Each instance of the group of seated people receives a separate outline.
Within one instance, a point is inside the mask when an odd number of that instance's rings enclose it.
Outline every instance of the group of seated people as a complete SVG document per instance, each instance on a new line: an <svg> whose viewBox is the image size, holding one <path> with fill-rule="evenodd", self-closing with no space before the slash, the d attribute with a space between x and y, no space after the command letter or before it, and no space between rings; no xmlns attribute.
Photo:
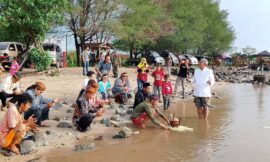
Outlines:
<svg viewBox="0 0 270 162"><path fill-rule="evenodd" d="M43 82L37 82L29 87L24 91L20 89L19 84L21 76L17 73L13 74L15 75L7 77L2 83L0 97L3 106L7 107L7 110L0 124L0 147L11 151L19 155L19 151L16 145L21 142L28 130L38 131L38 127L48 127L50 126L48 122L50 109L54 106L55 103L59 102L59 99L47 99L41 94L47 89ZM132 92L127 73L122 73L119 78L116 79L112 88L107 75L103 75L100 81L96 81L96 76L93 71L89 71L87 75L88 77L83 82L83 86L76 101L77 106L75 108L72 121L77 130L82 131L82 132L87 130L93 121L95 117L100 117L105 113L104 104L110 104L113 97L114 97L116 101L124 105L131 96ZM157 125L165 129L169 128L157 121L155 116L159 115L168 123L169 123L168 119L159 111L155 108L158 102L158 97L154 95L150 95L150 84L146 82L143 85L143 89L137 92L135 96L134 109L133 113L131 117L133 124L144 129L146 121L150 120ZM6 104L7 97L11 97L13 98Z"/></svg>

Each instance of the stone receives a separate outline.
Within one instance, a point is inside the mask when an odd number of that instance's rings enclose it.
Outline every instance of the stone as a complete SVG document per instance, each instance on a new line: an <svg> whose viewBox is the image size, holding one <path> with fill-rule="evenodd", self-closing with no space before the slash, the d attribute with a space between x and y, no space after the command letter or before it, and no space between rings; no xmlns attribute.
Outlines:
<svg viewBox="0 0 270 162"><path fill-rule="evenodd" d="M127 110L127 114L132 114L133 112L133 108L130 108Z"/></svg>
<svg viewBox="0 0 270 162"><path fill-rule="evenodd" d="M60 117L55 117L51 120L54 120L59 122L61 120Z"/></svg>
<svg viewBox="0 0 270 162"><path fill-rule="evenodd" d="M122 117L125 117L123 116L127 115L127 110L119 108L116 109L116 114L118 114Z"/></svg>
<svg viewBox="0 0 270 162"><path fill-rule="evenodd" d="M46 138L45 133L41 132L36 132L34 135L34 141L37 147L38 146L47 146L48 144L48 142Z"/></svg>
<svg viewBox="0 0 270 162"><path fill-rule="evenodd" d="M29 154L33 151L34 151L36 147L35 148L36 145L34 141L30 140L25 140L21 142L20 145L20 153L23 155Z"/></svg>
<svg viewBox="0 0 270 162"><path fill-rule="evenodd" d="M93 151L94 151L96 147L95 144L96 143L89 143L91 144L87 144L77 145L75 146L74 151L78 152Z"/></svg>
<svg viewBox="0 0 270 162"><path fill-rule="evenodd" d="M68 113L72 113L72 111L73 110L69 109L65 112Z"/></svg>
<svg viewBox="0 0 270 162"><path fill-rule="evenodd" d="M129 127L124 126L118 134L124 138L127 138L133 135L134 134L132 130L133 129L127 128Z"/></svg>
<svg viewBox="0 0 270 162"><path fill-rule="evenodd" d="M115 115L112 117L111 116L111 120L119 122L123 120L121 119L120 115L117 114Z"/></svg>
<svg viewBox="0 0 270 162"><path fill-rule="evenodd" d="M101 124L105 124L105 126L108 122L109 124L109 119L107 118L103 118L100 122Z"/></svg>
<svg viewBox="0 0 270 162"><path fill-rule="evenodd" d="M72 128L72 124L65 122L61 122L56 126L59 128Z"/></svg>
<svg viewBox="0 0 270 162"><path fill-rule="evenodd" d="M47 136L55 136L53 137L57 136L57 132L54 130L46 130L45 133Z"/></svg>

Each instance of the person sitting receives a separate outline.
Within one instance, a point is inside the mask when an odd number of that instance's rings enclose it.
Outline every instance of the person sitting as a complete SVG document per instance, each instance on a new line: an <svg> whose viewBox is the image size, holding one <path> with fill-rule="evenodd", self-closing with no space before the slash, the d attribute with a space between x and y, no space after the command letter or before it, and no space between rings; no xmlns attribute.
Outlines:
<svg viewBox="0 0 270 162"><path fill-rule="evenodd" d="M114 85L112 89L112 92L115 97L116 101L117 102L121 103L125 103L129 100L128 99L132 97L131 93L131 89L130 84L128 78L128 76L126 72L125 72L121 74L120 77L115 80Z"/></svg>
<svg viewBox="0 0 270 162"><path fill-rule="evenodd" d="M109 92L112 88L111 89L111 85L108 79L108 75L104 74L102 77L101 81L98 82L99 87L98 92L102 95L102 99L105 100L110 98L111 97Z"/></svg>
<svg viewBox="0 0 270 162"><path fill-rule="evenodd" d="M136 106L140 103L146 100L147 98L148 97L149 97L151 89L150 88L151 84L150 86L150 83L147 82L143 84L143 89L137 92L135 96L135 99L133 107L135 109Z"/></svg>
<svg viewBox="0 0 270 162"><path fill-rule="evenodd" d="M16 145L19 144L24 137L27 131L31 129L35 131L37 128L35 123L35 119L31 116L28 120L24 120L22 116L22 113L27 111L32 103L32 98L29 94L25 93L23 93L18 99L17 108L14 104L10 103L9 103L7 112L5 114L0 125L0 147L11 151L15 153L15 154L19 154L19 150Z"/></svg>
<svg viewBox="0 0 270 162"><path fill-rule="evenodd" d="M82 89L86 89L87 85L89 81L89 80L93 80L96 81L96 76L94 72L92 71L88 71L87 76L88 77L83 80L83 85Z"/></svg>
<svg viewBox="0 0 270 162"><path fill-rule="evenodd" d="M164 119L168 125L169 126L170 126L170 122L156 107L158 103L159 97L155 95L151 95L149 98L149 100L147 100L139 104L134 110L131 116L132 123L136 126L140 128L145 128L145 123L150 119L155 125L159 126L164 129L168 129L168 127L158 121L156 118L157 115Z"/></svg>
<svg viewBox="0 0 270 162"><path fill-rule="evenodd" d="M1 86L0 91L0 99L2 103L2 105L1 110L3 111L4 110L6 106L6 102L7 98L14 97L9 101L13 103L15 103L17 101L17 97L23 92L20 89L19 82L21 78L21 75L18 73L16 73L12 76L10 76L6 77L0 85Z"/></svg>
<svg viewBox="0 0 270 162"><path fill-rule="evenodd" d="M98 91L99 87L98 82L97 84L96 80L90 79L87 84L86 88L90 86L91 87L92 87ZM85 89L83 88L79 93L78 97L77 98L77 99L81 97L84 92L85 94Z"/></svg>
<svg viewBox="0 0 270 162"><path fill-rule="evenodd" d="M56 99L48 99L44 97L43 97L42 93L46 90L46 86L41 82L36 82L36 83L28 88L27 87L26 93L27 93L32 97L33 101L33 103L28 111L26 111L24 115L24 119L27 120L30 116L34 115L37 120L37 122L36 122L39 126L48 127L50 126L48 122L47 121L49 118L49 111L54 105L56 103L59 101L56 97Z"/></svg>
<svg viewBox="0 0 270 162"><path fill-rule="evenodd" d="M105 111L102 107L103 107L103 102L96 96L97 91L95 88L91 87L87 87L85 93L76 101L77 105L77 106L74 111L73 119L73 123L77 128L80 131L86 131L87 129L90 125L95 117L98 117L103 115Z"/></svg>

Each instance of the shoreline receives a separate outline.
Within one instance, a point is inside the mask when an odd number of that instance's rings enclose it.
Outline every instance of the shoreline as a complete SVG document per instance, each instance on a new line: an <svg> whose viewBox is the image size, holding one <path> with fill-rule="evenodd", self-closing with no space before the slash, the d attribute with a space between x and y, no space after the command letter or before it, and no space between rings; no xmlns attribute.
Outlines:
<svg viewBox="0 0 270 162"><path fill-rule="evenodd" d="M66 153L66 152L73 153L74 146L83 143L97 143L96 149L101 149L110 145L116 144L118 140L114 141L111 137L121 130L118 128L114 128L113 126L107 127L99 122L104 118L110 118L115 114L115 109L107 109L105 115L105 116L96 118L94 123L91 127L91 129L86 132L82 133L78 131L74 128L58 128L55 126L61 122L66 122L72 124L71 119L72 119L73 111L72 104L74 103L81 88L81 84L85 76L81 75L82 68L67 68L63 69L60 69L60 76L48 76L44 73L35 75L27 76L22 77L21 83L21 87L25 89L29 86L38 81L44 82L47 88L43 96L50 98L59 98L64 100L66 104L65 104L59 109L50 111L50 121L51 127L47 128L41 128L39 132L43 132L47 140L48 144L47 146L38 147L37 152L27 155L21 156L3 157L3 155L0 155L0 159L4 159L4 161L27 161L35 159L39 159L38 161L45 160L47 156L57 152L57 154ZM120 68L120 72L128 71L129 79L135 93L136 83L136 69L130 68ZM172 104L182 103L182 99L175 98ZM173 88L174 86L176 76L172 76L170 80L173 84ZM221 86L226 85L229 83L219 82L215 86ZM103 135L103 139L100 141L95 141L94 139ZM149 83L153 83L153 78L150 76L148 76ZM185 114L185 117L195 117L190 114ZM133 93L133 98L129 101L133 105L134 95ZM111 84L113 84L115 79L110 78ZM131 129L136 130L140 130L134 127L130 127L130 125L128 125ZM187 89L190 91L192 86L189 84ZM0 111L0 120L4 113ZM60 118L60 121L55 121L56 117ZM51 131L49 135L45 134L49 130ZM129 115L126 115L125 119L128 119ZM190 98L186 99L187 101L193 98ZM89 70L93 70L92 66ZM162 102L160 105L162 106Z"/></svg>

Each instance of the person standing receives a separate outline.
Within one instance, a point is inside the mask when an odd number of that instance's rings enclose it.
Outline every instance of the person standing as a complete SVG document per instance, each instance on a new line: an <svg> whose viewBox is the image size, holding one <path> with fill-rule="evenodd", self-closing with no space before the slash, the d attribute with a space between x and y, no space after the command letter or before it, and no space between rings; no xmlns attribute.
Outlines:
<svg viewBox="0 0 270 162"><path fill-rule="evenodd" d="M120 55L115 52L114 52L112 56L112 62L113 70L114 78L118 78L118 74L119 68L121 65L121 59Z"/></svg>
<svg viewBox="0 0 270 162"><path fill-rule="evenodd" d="M183 59L180 63L179 68L179 72L178 72L176 81L175 86L175 90L174 94L176 97L177 93L178 87L181 81L182 91L182 97L184 100L185 96L185 82L188 76L189 72L189 61L185 59Z"/></svg>
<svg viewBox="0 0 270 162"><path fill-rule="evenodd" d="M162 81L164 76L164 72L161 68L161 66L162 65L158 64L155 71L152 74L152 75L154 78L154 94L159 97L159 102L161 102L161 95Z"/></svg>
<svg viewBox="0 0 270 162"><path fill-rule="evenodd" d="M112 65L110 60L110 56L108 55L106 55L104 61L100 61L95 68L95 69L97 73L97 80L99 81L100 79L104 74L109 75L109 73L110 73L112 69Z"/></svg>
<svg viewBox="0 0 270 162"><path fill-rule="evenodd" d="M147 83L147 73L149 72L148 68L148 64L147 63L146 58L141 58L141 60L139 64L137 66L137 73L138 71L137 78L137 83L138 91L141 91L139 90L143 89L143 85L146 81Z"/></svg>
<svg viewBox="0 0 270 162"><path fill-rule="evenodd" d="M168 74L167 73L164 77L164 81L162 83L162 89L163 101L164 111L167 111L170 105L171 98L172 94L172 85L170 81L169 80L170 75Z"/></svg>
<svg viewBox="0 0 270 162"><path fill-rule="evenodd" d="M94 66L95 65L96 55L96 50L95 52L92 48L90 54L90 59L91 65L89 66Z"/></svg>
<svg viewBox="0 0 270 162"><path fill-rule="evenodd" d="M208 112L208 107L210 104L211 91L210 87L214 85L215 81L213 72L211 69L207 68L208 62L205 58L204 58L199 61L199 68L195 70L193 82L195 84L194 93L194 102L197 108L199 119L207 119L209 111Z"/></svg>
<svg viewBox="0 0 270 162"><path fill-rule="evenodd" d="M87 75L88 71L90 57L89 54L89 47L86 47L84 51L82 53L81 57L83 64L83 75Z"/></svg>
<svg viewBox="0 0 270 162"><path fill-rule="evenodd" d="M172 59L170 55L169 55L167 59L166 60L166 74L167 74L171 75L172 61Z"/></svg>

